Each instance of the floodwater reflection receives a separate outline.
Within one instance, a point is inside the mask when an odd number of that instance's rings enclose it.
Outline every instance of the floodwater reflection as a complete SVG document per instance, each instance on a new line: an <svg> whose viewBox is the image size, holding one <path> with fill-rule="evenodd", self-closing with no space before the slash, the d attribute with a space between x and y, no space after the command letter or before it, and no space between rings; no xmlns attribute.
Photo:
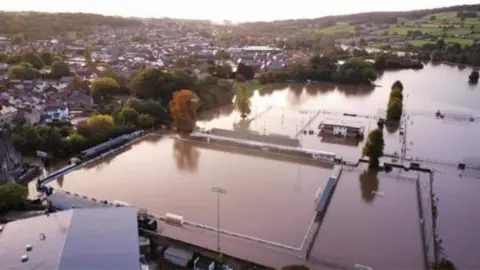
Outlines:
<svg viewBox="0 0 480 270"><path fill-rule="evenodd" d="M337 89L342 93L347 96L363 96L370 95L373 91L375 89L375 85L362 85L358 86L342 85L337 85Z"/></svg>
<svg viewBox="0 0 480 270"><path fill-rule="evenodd" d="M253 120L253 118L249 118L251 119L242 119L236 123L233 124L233 130L235 131L244 132L248 132L250 128L251 123Z"/></svg>
<svg viewBox="0 0 480 270"><path fill-rule="evenodd" d="M397 132L400 126L400 122L398 121L393 121L395 122L390 122L385 125L385 127L388 133L392 134Z"/></svg>
<svg viewBox="0 0 480 270"><path fill-rule="evenodd" d="M315 96L319 94L320 93L325 93L330 92L335 90L335 84L331 83L315 83L313 84L307 84L305 87L307 94L311 96Z"/></svg>
<svg viewBox="0 0 480 270"><path fill-rule="evenodd" d="M367 170L360 174L359 178L361 191L363 200L368 203L372 203L374 200L376 195L376 191L378 191L379 185L378 172L376 171L371 171Z"/></svg>
<svg viewBox="0 0 480 270"><path fill-rule="evenodd" d="M59 187L62 188L63 186L64 179L64 175L60 175L62 176L59 176L56 180Z"/></svg>
<svg viewBox="0 0 480 270"><path fill-rule="evenodd" d="M174 150L173 153L176 163L178 169L182 171L196 172L198 168L198 162L200 155L200 151L190 143L186 141L182 140L176 140L173 142L173 146Z"/></svg>

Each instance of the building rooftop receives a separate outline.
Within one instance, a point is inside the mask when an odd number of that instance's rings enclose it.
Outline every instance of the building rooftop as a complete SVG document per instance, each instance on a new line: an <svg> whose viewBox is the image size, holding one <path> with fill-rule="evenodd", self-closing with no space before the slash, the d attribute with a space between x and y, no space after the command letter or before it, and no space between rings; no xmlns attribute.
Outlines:
<svg viewBox="0 0 480 270"><path fill-rule="evenodd" d="M137 218L137 210L129 207L114 208L76 209L54 213L7 223L0 232L0 255L1 269L10 270L30 269L41 270L91 270L95 269L110 270L127 270L140 269L140 260ZM23 255L29 256L26 261L22 262ZM31 245L31 251L26 250L26 245Z"/></svg>

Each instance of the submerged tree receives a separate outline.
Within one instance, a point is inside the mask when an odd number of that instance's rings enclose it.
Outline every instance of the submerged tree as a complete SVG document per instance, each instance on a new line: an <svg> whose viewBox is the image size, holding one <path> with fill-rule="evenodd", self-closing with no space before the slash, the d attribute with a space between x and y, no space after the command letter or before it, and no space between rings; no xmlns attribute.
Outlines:
<svg viewBox="0 0 480 270"><path fill-rule="evenodd" d="M198 98L195 93L189 90L181 90L173 93L173 97L170 103L170 111L171 117L173 121L172 126L179 132L186 133L190 133L195 129L196 123L196 114Z"/></svg>
<svg viewBox="0 0 480 270"><path fill-rule="evenodd" d="M379 158L383 156L384 145L383 130L380 126L378 128L374 130L369 133L367 141L363 149L363 155L369 157L369 168L372 169L377 169L379 166Z"/></svg>
<svg viewBox="0 0 480 270"><path fill-rule="evenodd" d="M244 82L237 82L236 87L236 91L235 104L241 114L241 118L244 119L251 113L251 107L250 109L251 104L250 99L253 93L250 90L245 84Z"/></svg>
<svg viewBox="0 0 480 270"><path fill-rule="evenodd" d="M474 83L474 84L478 83L479 77L479 72L476 70L474 70L474 72L473 70L469 76L469 81L470 83Z"/></svg>

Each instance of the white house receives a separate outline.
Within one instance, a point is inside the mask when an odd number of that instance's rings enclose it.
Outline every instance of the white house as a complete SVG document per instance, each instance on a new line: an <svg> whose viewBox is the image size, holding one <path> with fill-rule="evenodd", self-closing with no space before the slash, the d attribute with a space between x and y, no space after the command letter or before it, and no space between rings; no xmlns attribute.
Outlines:
<svg viewBox="0 0 480 270"><path fill-rule="evenodd" d="M69 111L68 107L62 107L53 106L45 108L43 115L44 122L49 123L56 121L65 121L69 119Z"/></svg>

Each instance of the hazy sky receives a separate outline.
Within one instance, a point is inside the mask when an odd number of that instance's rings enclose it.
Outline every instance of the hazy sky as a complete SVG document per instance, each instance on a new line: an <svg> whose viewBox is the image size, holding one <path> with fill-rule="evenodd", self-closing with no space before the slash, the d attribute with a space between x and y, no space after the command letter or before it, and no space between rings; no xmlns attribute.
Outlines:
<svg viewBox="0 0 480 270"><path fill-rule="evenodd" d="M242 0L238 1L206 0L122 0L1 0L0 9L10 11L36 11L59 12L78 12L99 13L109 15L144 17L166 17L196 19L206 19L220 21L227 19L235 22L248 21L306 18L371 11L387 11L420 9L465 4L477 4L479 0L362 0L288 0L284 1L262 0Z"/></svg>

